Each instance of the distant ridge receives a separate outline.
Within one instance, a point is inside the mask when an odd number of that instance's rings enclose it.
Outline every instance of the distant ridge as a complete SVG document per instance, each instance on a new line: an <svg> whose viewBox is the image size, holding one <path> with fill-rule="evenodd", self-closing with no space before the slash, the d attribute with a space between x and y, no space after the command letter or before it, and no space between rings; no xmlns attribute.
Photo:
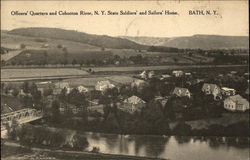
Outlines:
<svg viewBox="0 0 250 160"><path fill-rule="evenodd" d="M116 37L112 37L104 35L96 35L84 33L71 30L67 30L56 28L17 28L19 29L14 29L10 31L8 31L8 34L12 34L25 36L36 37L50 38L55 39L60 39L67 40L84 43L100 47L108 48L127 49L143 49L147 48L147 46L139 44L135 42L125 39Z"/></svg>
<svg viewBox="0 0 250 160"><path fill-rule="evenodd" d="M239 49L237 48L248 49L249 47L249 37L245 36L232 36L212 35L205 35L197 34L197 35L182 37L167 38L163 37L164 38L148 37L122 37L144 45L162 46L166 47L185 48L196 49L200 48L201 49Z"/></svg>

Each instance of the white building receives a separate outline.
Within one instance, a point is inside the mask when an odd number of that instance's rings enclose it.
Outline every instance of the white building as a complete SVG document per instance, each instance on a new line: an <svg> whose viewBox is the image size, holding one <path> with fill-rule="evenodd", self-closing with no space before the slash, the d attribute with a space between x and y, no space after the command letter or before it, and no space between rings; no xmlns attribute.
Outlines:
<svg viewBox="0 0 250 160"><path fill-rule="evenodd" d="M184 72L180 70L175 70L171 73L176 77L180 77L183 76Z"/></svg>
<svg viewBox="0 0 250 160"><path fill-rule="evenodd" d="M89 91L88 90L86 87L82 86L78 86L76 89L81 93L85 93Z"/></svg>
<svg viewBox="0 0 250 160"><path fill-rule="evenodd" d="M175 87L174 92L173 90L173 94L179 97L189 97L190 99L191 95L190 91L186 88Z"/></svg>
<svg viewBox="0 0 250 160"><path fill-rule="evenodd" d="M223 87L221 89L221 93L226 96L232 96L236 94L236 90L231 88Z"/></svg>
<svg viewBox="0 0 250 160"><path fill-rule="evenodd" d="M96 90L100 91L104 91L109 88L114 88L115 86L116 85L109 83L111 82L107 80L105 81L98 81L95 87Z"/></svg>
<svg viewBox="0 0 250 160"><path fill-rule="evenodd" d="M239 95L233 95L235 96L231 96L224 100L224 108L231 111L243 111L243 112L249 109L249 102L245 99Z"/></svg>
<svg viewBox="0 0 250 160"><path fill-rule="evenodd" d="M203 92L207 95L213 95L215 100L221 99L222 98L221 94L221 90L220 90L219 86L218 86L215 84L204 83L202 89Z"/></svg>

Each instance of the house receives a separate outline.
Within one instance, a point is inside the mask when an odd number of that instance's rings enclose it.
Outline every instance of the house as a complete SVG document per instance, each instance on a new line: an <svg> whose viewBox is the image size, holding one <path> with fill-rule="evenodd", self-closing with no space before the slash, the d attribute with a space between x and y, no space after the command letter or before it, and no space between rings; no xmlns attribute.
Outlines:
<svg viewBox="0 0 250 160"><path fill-rule="evenodd" d="M67 104L63 103L60 103L59 111L63 114L68 113L77 114L83 111L84 109L84 107L78 107L72 104L66 103Z"/></svg>
<svg viewBox="0 0 250 160"><path fill-rule="evenodd" d="M162 74L160 80L162 80L166 79L171 78L171 76L167 74Z"/></svg>
<svg viewBox="0 0 250 160"><path fill-rule="evenodd" d="M140 112L141 111L143 107L145 107L146 102L144 101L140 98L136 96L132 96L124 100L122 105L118 105L117 108L121 110L132 114L136 112Z"/></svg>
<svg viewBox="0 0 250 160"><path fill-rule="evenodd" d="M189 72L186 72L185 75L186 76L190 76L193 75Z"/></svg>
<svg viewBox="0 0 250 160"><path fill-rule="evenodd" d="M109 88L114 88L115 86L116 85L109 83L111 82L107 80L105 81L98 81L95 87L96 90L104 92L102 91L104 91Z"/></svg>
<svg viewBox="0 0 250 160"><path fill-rule="evenodd" d="M70 94L71 89L68 82L58 82L54 83L54 85L55 86L53 90L53 94L55 95L60 94L63 89L65 88L66 90L67 95L69 92Z"/></svg>
<svg viewBox="0 0 250 160"><path fill-rule="evenodd" d="M249 102L245 99L239 95L233 95L235 96L231 96L224 100L224 108L231 111L243 111L243 112L249 109Z"/></svg>
<svg viewBox="0 0 250 160"><path fill-rule="evenodd" d="M138 80L134 80L131 84L131 87L138 87L136 88L142 87L148 84L147 83L147 82L143 80L137 79Z"/></svg>
<svg viewBox="0 0 250 160"><path fill-rule="evenodd" d="M232 71L229 73L233 74L237 74L237 71Z"/></svg>
<svg viewBox="0 0 250 160"><path fill-rule="evenodd" d="M162 106L165 106L168 100L168 97L166 97L156 96L154 99L155 101L160 102Z"/></svg>
<svg viewBox="0 0 250 160"><path fill-rule="evenodd" d="M176 77L180 77L183 76L184 72L180 70L175 70L171 73Z"/></svg>
<svg viewBox="0 0 250 160"><path fill-rule="evenodd" d="M189 97L190 99L191 95L190 91L186 88L175 87L175 88L172 94L173 94L179 97Z"/></svg>
<svg viewBox="0 0 250 160"><path fill-rule="evenodd" d="M152 78L155 77L155 72L154 71L150 71L148 74L148 78Z"/></svg>
<svg viewBox="0 0 250 160"><path fill-rule="evenodd" d="M87 88L83 86L78 86L76 89L81 93L85 93L89 91L88 88Z"/></svg>
<svg viewBox="0 0 250 160"><path fill-rule="evenodd" d="M222 86L221 91L222 95L228 96L232 96L236 94L236 90L231 88L223 87Z"/></svg>
<svg viewBox="0 0 250 160"><path fill-rule="evenodd" d="M221 99L222 98L221 94L221 90L220 90L219 86L218 86L215 84L204 83L202 88L202 92L203 92L207 95L213 95L215 100Z"/></svg>
<svg viewBox="0 0 250 160"><path fill-rule="evenodd" d="M143 79L147 79L147 73L148 72L144 71L143 72L139 74L139 77Z"/></svg>
<svg viewBox="0 0 250 160"><path fill-rule="evenodd" d="M218 78L219 76L221 78L225 76L222 74L218 74Z"/></svg>

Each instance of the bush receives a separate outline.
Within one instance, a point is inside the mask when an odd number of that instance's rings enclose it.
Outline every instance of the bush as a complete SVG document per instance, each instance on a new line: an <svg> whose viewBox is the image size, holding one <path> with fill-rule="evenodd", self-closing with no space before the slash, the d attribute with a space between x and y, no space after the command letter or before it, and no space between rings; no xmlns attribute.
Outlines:
<svg viewBox="0 0 250 160"><path fill-rule="evenodd" d="M190 134L192 130L190 129L192 129L190 125L189 125L184 122L181 122L175 126L173 130L173 132L177 135L190 135Z"/></svg>

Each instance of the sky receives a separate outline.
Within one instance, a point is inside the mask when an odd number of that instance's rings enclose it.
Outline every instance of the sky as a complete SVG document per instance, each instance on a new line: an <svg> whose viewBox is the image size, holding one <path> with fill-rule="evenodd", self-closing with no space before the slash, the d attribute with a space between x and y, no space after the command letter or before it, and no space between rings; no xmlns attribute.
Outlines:
<svg viewBox="0 0 250 160"><path fill-rule="evenodd" d="M190 1L186 2L182 1L127 1L125 2L119 1L44 1L1 1L1 29L8 30L26 27L49 27L66 29L93 34L115 36L137 36L160 37L166 37L189 36L197 34L221 35L244 36L248 36L249 32L248 15L248 1L197 1ZM178 15L102 15L88 16L84 15L72 16L67 15L47 16L33 16L29 15L25 16L11 15L11 11L26 12L31 12L29 11L40 12L67 11L67 12L94 11L102 11L100 10L107 11L137 11L139 12L147 10L165 11L166 10L178 12ZM189 15L189 10L207 10L216 11L217 15Z"/></svg>

